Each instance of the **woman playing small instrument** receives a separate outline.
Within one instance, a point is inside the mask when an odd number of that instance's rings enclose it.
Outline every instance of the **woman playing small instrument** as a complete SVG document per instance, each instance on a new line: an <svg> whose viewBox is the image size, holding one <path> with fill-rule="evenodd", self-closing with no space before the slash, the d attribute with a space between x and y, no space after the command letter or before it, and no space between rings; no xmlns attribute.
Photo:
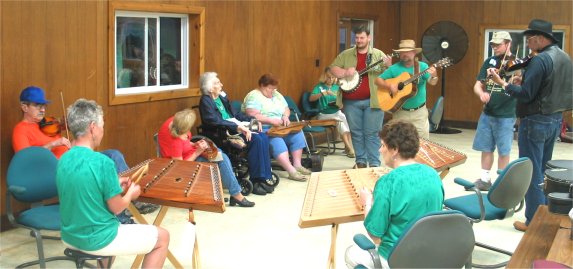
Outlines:
<svg viewBox="0 0 573 269"><path fill-rule="evenodd" d="M204 139L197 142L191 142L192 135L190 131L196 120L196 116L194 112L188 108L177 113L165 121L160 128L158 134L158 141L161 156L165 158L171 158L176 160L180 160L204 162L210 161L200 155L210 147ZM219 168L221 176L221 180L224 187L228 189L231 196L229 202L232 207L237 204L241 207L252 207L256 204L248 200L242 195L240 187L234 173L229 159L226 154L221 153L223 160L216 162Z"/></svg>
<svg viewBox="0 0 573 269"><path fill-rule="evenodd" d="M277 89L279 82L272 74L265 74L259 78L258 83L259 87L249 92L245 98L241 109L248 115L255 118L260 122L264 124L262 129L266 132L272 126L288 126L290 122L289 118L290 114L290 110L286 101ZM302 166L301 162L303 148L307 145L302 131L297 133L289 134L283 137L270 137L270 143L273 156L279 163L289 174L288 178L297 181L307 181L306 175L311 175L310 171ZM289 159L289 150L292 156L292 165Z"/></svg>
<svg viewBox="0 0 573 269"><path fill-rule="evenodd" d="M338 120L337 128L345 146L345 152L349 158L355 158L355 153L352 145L350 132L347 120L345 115L336 104L337 92L339 91L339 87L336 83L336 78L330 71L330 67L326 67L319 80L319 84L316 85L309 99L310 102L318 101L320 112L317 117L319 120L328 119L334 119Z"/></svg>
<svg viewBox="0 0 573 269"><path fill-rule="evenodd" d="M419 135L413 124L402 120L390 120L383 128L379 135L381 142L380 152L383 158L384 163L394 170L384 175L376 182L373 192L366 189L360 190L360 199L364 208L365 219L364 226L372 240L378 245L377 250L384 268L388 268L387 259L390 251L410 222L427 213L442 210L444 192L441 180L436 171L430 167L416 162L415 157L419 149ZM360 264L370 268L374 268L373 262L369 253L356 245L351 245L346 251L345 260L348 268L354 268Z"/></svg>
<svg viewBox="0 0 573 269"><path fill-rule="evenodd" d="M250 179L254 184L253 193L259 195L265 195L274 191L274 187L267 185L262 182L272 178L271 169L269 143L269 138L265 133L261 133L262 127L259 122L259 132L251 132L247 126L236 123L239 122L250 122L253 118L241 112L235 114L232 110L228 100L222 88L223 85L215 72L205 72L200 78L200 85L203 95L200 100L200 110L203 127L203 131L217 133L218 128L222 128L233 133L240 133L244 139L248 142L247 152L248 168Z"/></svg>

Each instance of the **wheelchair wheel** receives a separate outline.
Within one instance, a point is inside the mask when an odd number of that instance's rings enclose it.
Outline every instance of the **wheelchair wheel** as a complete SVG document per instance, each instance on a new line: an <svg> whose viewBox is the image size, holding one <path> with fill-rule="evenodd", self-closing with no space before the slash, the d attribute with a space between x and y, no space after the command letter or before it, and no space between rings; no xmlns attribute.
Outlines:
<svg viewBox="0 0 573 269"><path fill-rule="evenodd" d="M241 187L241 191L242 195L246 196L250 194L253 190L253 184L249 179L245 178L244 178L239 180L239 183Z"/></svg>
<svg viewBox="0 0 573 269"><path fill-rule="evenodd" d="M271 179L267 179L264 183L270 186L275 187L279 184L280 180L279 176L276 173L272 172L271 171L272 177Z"/></svg>

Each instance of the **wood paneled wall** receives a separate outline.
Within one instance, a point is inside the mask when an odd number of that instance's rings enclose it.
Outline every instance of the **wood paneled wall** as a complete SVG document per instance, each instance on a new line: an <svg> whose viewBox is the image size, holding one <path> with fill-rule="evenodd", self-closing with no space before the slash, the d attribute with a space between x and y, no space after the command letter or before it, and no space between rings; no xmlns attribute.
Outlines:
<svg viewBox="0 0 573 269"><path fill-rule="evenodd" d="M270 72L278 75L281 81L280 92L299 100L303 90L310 90L316 82L322 69L331 63L337 53L337 21L339 12L376 18L375 46L386 52L396 47L400 39L413 38L419 45L423 31L437 20L451 20L461 25L466 31L470 40L469 51L461 62L448 70L446 106L446 120L476 122L481 106L471 92L478 66L478 27L479 23L502 24L527 24L531 18L544 18L559 24L572 24L571 3L567 1L327 1L320 0L302 1L158 1L158 3L189 4L206 7L205 71L217 71L231 99L242 99L246 93L257 86L257 80L263 73ZM49 115L62 116L61 90L66 106L79 98L94 99L105 108L106 129L101 148L116 148L123 152L129 164L133 165L156 154L152 137L164 120L179 110L197 104L197 98L187 98L113 106L108 106L108 58L107 39L108 3L104 1L0 1L0 110L0 152L1 190L5 188L6 168L13 154L11 143L12 127L22 118L18 102L20 90L29 85L37 85L47 90L47 98L53 101L48 110ZM429 90L429 103L437 98L440 85ZM315 67L316 59L321 63ZM1 202L5 199L2 191ZM3 206L0 213L5 214Z"/></svg>

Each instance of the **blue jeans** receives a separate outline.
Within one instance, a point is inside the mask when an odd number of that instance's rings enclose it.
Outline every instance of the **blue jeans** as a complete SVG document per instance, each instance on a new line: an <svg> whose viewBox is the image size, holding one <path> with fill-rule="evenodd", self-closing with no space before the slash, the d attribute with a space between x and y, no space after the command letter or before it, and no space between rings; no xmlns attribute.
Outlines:
<svg viewBox="0 0 573 269"><path fill-rule="evenodd" d="M525 207L526 224L529 224L539 206L546 204L546 197L540 184L543 183L546 163L551 160L555 141L559 133L562 120L562 112L546 115L537 114L524 117L520 119L518 135L518 139L519 157L529 157L533 165L533 173L531 182L525 196L526 208Z"/></svg>
<svg viewBox="0 0 573 269"><path fill-rule="evenodd" d="M347 118L351 134L352 143L356 154L356 163L369 164L372 166L381 166L379 150L381 146L381 142L378 135L383 126L384 112L379 109L370 109L370 99L363 100L343 100L344 112Z"/></svg>
<svg viewBox="0 0 573 269"><path fill-rule="evenodd" d="M101 153L107 156L114 161L116 169L116 170L118 174L125 171L129 169L127 165L123 155L120 151L114 149L111 149L107 150L101 151Z"/></svg>
<svg viewBox="0 0 573 269"><path fill-rule="evenodd" d="M501 118L489 116L482 112L479 119L474 139L472 148L477 151L486 152L494 152L497 146L499 156L508 156L511 150L513 139L513 129L516 119L514 118Z"/></svg>
<svg viewBox="0 0 573 269"><path fill-rule="evenodd" d="M269 140L268 136L264 133L260 133L256 134L253 133L247 147L248 152L247 155L249 174L251 181L256 182L261 182L272 178L271 169L271 162L269 146Z"/></svg>
<svg viewBox="0 0 573 269"><path fill-rule="evenodd" d="M221 152L223 159L222 161L217 162L218 167L220 172L221 179L223 186L228 189L231 196L238 194L242 190L236 178L229 159L228 156L219 149ZM200 162L209 162L208 160L202 157L198 157L195 161Z"/></svg>

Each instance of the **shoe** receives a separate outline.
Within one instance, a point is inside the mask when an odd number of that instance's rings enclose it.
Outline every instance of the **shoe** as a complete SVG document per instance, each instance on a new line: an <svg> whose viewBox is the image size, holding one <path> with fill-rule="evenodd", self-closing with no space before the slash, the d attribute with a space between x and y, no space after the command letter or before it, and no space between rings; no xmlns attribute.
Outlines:
<svg viewBox="0 0 573 269"><path fill-rule="evenodd" d="M306 168L301 166L302 167L296 167L296 170L303 175L311 175L312 172Z"/></svg>
<svg viewBox="0 0 573 269"><path fill-rule="evenodd" d="M492 184L491 182L483 181L481 179L477 179L479 180L474 181L474 187L481 191L489 191L490 187L491 189ZM466 192L471 190L471 188L465 187Z"/></svg>
<svg viewBox="0 0 573 269"><path fill-rule="evenodd" d="M133 218L131 218L131 214L128 215L127 213L129 213L129 210L126 209L116 215L116 217L122 225L123 224L135 224L135 222Z"/></svg>
<svg viewBox="0 0 573 269"><path fill-rule="evenodd" d="M262 189L264 189L266 193L273 193L274 191L274 187L267 184L263 182L260 182L259 184Z"/></svg>
<svg viewBox="0 0 573 269"><path fill-rule="evenodd" d="M160 206L155 204L140 202L136 202L138 201L134 202L134 205L138 210L141 214L148 214L153 212L159 209Z"/></svg>
<svg viewBox="0 0 573 269"><path fill-rule="evenodd" d="M299 172L297 171L295 172L289 173L289 174L288 178L295 181L299 181L302 182L307 181L307 178Z"/></svg>
<svg viewBox="0 0 573 269"><path fill-rule="evenodd" d="M263 184L256 182L253 187L252 193L257 195L261 195L263 196L267 194L266 190L261 186Z"/></svg>
<svg viewBox="0 0 573 269"><path fill-rule="evenodd" d="M355 153L353 152L349 152L345 154L347 155L346 156L350 158L355 158Z"/></svg>
<svg viewBox="0 0 573 269"><path fill-rule="evenodd" d="M229 200L230 207L231 206L239 205L241 207L252 207L256 204L255 203L247 200L248 199L244 197L241 201L238 200L232 196L231 196Z"/></svg>
<svg viewBox="0 0 573 269"><path fill-rule="evenodd" d="M362 163L356 163L353 168L355 169L360 168L366 168L367 166L366 164Z"/></svg>
<svg viewBox="0 0 573 269"><path fill-rule="evenodd" d="M526 231L528 226L523 222L517 221L516 220L513 224L514 228L519 231L525 232Z"/></svg>

